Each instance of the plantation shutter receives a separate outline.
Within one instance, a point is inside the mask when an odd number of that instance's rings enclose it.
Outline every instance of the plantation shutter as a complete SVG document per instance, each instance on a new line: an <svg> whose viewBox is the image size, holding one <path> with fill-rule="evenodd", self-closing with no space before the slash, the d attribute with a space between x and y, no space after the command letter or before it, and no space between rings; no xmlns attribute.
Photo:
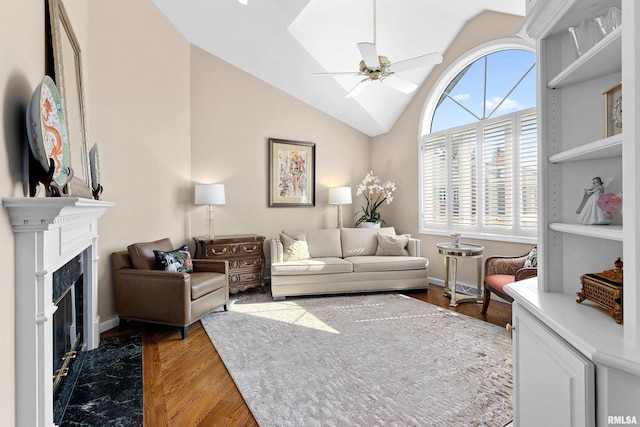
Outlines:
<svg viewBox="0 0 640 427"><path fill-rule="evenodd" d="M476 172L477 168L476 163L477 143L476 130L474 128L456 132L451 134L451 158L450 162L451 198L451 224L457 226L475 226L477 223L477 204L476 200L477 194L477 176Z"/></svg>
<svg viewBox="0 0 640 427"><path fill-rule="evenodd" d="M423 219L422 217L423 224L433 225L437 224L446 225L447 221L447 175L446 152L446 142L445 135L439 135L425 140L423 146L423 151L422 155L423 161Z"/></svg>
<svg viewBox="0 0 640 427"><path fill-rule="evenodd" d="M484 210L483 225L487 227L513 228L513 216L513 126L511 120L504 120L483 127L483 175L484 187L483 203Z"/></svg>
<svg viewBox="0 0 640 427"><path fill-rule="evenodd" d="M432 230L496 236L510 236L534 239L537 233L538 198L537 177L537 119L535 109L530 109L471 125L467 125L424 136L421 142L421 215L421 232Z"/></svg>
<svg viewBox="0 0 640 427"><path fill-rule="evenodd" d="M519 225L520 229L535 231L537 228L537 205L538 201L537 178L537 115L534 113L521 116L520 149L520 153L519 182L520 180L519 193L520 221Z"/></svg>

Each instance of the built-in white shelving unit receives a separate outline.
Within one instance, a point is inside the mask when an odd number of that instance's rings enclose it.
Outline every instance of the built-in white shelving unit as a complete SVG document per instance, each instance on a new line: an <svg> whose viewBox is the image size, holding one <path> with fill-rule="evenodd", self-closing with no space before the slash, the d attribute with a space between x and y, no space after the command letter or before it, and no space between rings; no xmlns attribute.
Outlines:
<svg viewBox="0 0 640 427"><path fill-rule="evenodd" d="M559 163L575 161L592 160L608 158L622 157L622 134L618 134L607 138L600 139L596 141L579 146L550 156L547 160L551 163Z"/></svg>
<svg viewBox="0 0 640 427"><path fill-rule="evenodd" d="M597 225L587 225L575 223L550 223L549 228L554 231L602 239L613 240L622 242L624 235L622 226L611 225L607 226Z"/></svg>
<svg viewBox="0 0 640 427"><path fill-rule="evenodd" d="M622 28L618 27L592 48L586 52L570 65L555 77L548 82L547 87L555 89L564 87L616 72L619 72L621 68L621 52Z"/></svg>
<svg viewBox="0 0 640 427"><path fill-rule="evenodd" d="M638 282L640 254L640 221L636 196L640 189L640 150L635 147L639 139L635 123L640 123L637 89L640 80L636 64L640 58L640 6L633 0L550 0L529 2L520 33L536 41L538 84L540 217L538 243L539 253L538 278L508 286L507 291L514 299L514 422L516 426L543 425L607 426L609 416L624 415L640 417L640 408L630 402L640 402L640 295ZM581 290L580 276L611 269L617 256L625 262L623 300L624 324L618 324L593 302L576 303L576 292ZM623 194L623 215L616 217L615 225L586 225L577 223L576 209L585 188L590 187L594 176L611 177L614 183L605 191ZM581 21L604 15L611 6L622 10L623 24L579 57L567 28L580 26ZM605 137L605 91L622 82L625 133Z"/></svg>

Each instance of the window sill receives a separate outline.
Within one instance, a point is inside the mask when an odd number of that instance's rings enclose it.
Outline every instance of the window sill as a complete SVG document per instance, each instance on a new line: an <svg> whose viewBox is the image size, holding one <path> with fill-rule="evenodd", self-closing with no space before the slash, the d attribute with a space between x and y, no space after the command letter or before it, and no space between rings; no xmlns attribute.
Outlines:
<svg viewBox="0 0 640 427"><path fill-rule="evenodd" d="M432 230L426 229L418 231L420 235L451 236L452 232L460 233L463 239L486 240L514 243L537 244L537 237L533 236L513 236L483 233L466 232L454 230Z"/></svg>

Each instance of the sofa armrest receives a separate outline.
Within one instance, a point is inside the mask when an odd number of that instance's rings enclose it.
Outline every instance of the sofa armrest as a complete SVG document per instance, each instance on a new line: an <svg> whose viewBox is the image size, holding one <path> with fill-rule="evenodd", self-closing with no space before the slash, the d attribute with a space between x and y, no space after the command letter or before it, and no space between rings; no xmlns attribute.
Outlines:
<svg viewBox="0 0 640 427"><path fill-rule="evenodd" d="M409 238L409 240L407 244L407 249L409 253L410 256L419 257L421 256L421 240L419 239L413 238Z"/></svg>
<svg viewBox="0 0 640 427"><path fill-rule="evenodd" d="M198 259L193 259L193 264L194 272L213 272L222 273L228 276L229 272L229 262L225 260Z"/></svg>
<svg viewBox="0 0 640 427"><path fill-rule="evenodd" d="M283 262L283 250L284 252L283 246L280 240L278 239L271 239L271 264L273 264L279 262Z"/></svg>
<svg viewBox="0 0 640 427"><path fill-rule="evenodd" d="M190 310L191 282L189 273L168 272L157 270L143 270L128 268L123 268L114 272L114 283L117 308L119 316L124 318L141 319L172 324L187 324L190 319Z"/></svg>

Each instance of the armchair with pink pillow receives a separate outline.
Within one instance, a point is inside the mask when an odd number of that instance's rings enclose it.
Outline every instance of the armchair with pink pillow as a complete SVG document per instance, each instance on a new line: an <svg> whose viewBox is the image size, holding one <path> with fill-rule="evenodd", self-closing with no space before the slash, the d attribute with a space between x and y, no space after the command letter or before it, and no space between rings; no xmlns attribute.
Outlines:
<svg viewBox="0 0 640 427"><path fill-rule="evenodd" d="M529 253L521 256L494 256L490 257L485 260L485 272L482 314L486 314L490 302L491 292L509 302L514 301L503 289L505 285L511 283L537 276L537 247L534 247Z"/></svg>

